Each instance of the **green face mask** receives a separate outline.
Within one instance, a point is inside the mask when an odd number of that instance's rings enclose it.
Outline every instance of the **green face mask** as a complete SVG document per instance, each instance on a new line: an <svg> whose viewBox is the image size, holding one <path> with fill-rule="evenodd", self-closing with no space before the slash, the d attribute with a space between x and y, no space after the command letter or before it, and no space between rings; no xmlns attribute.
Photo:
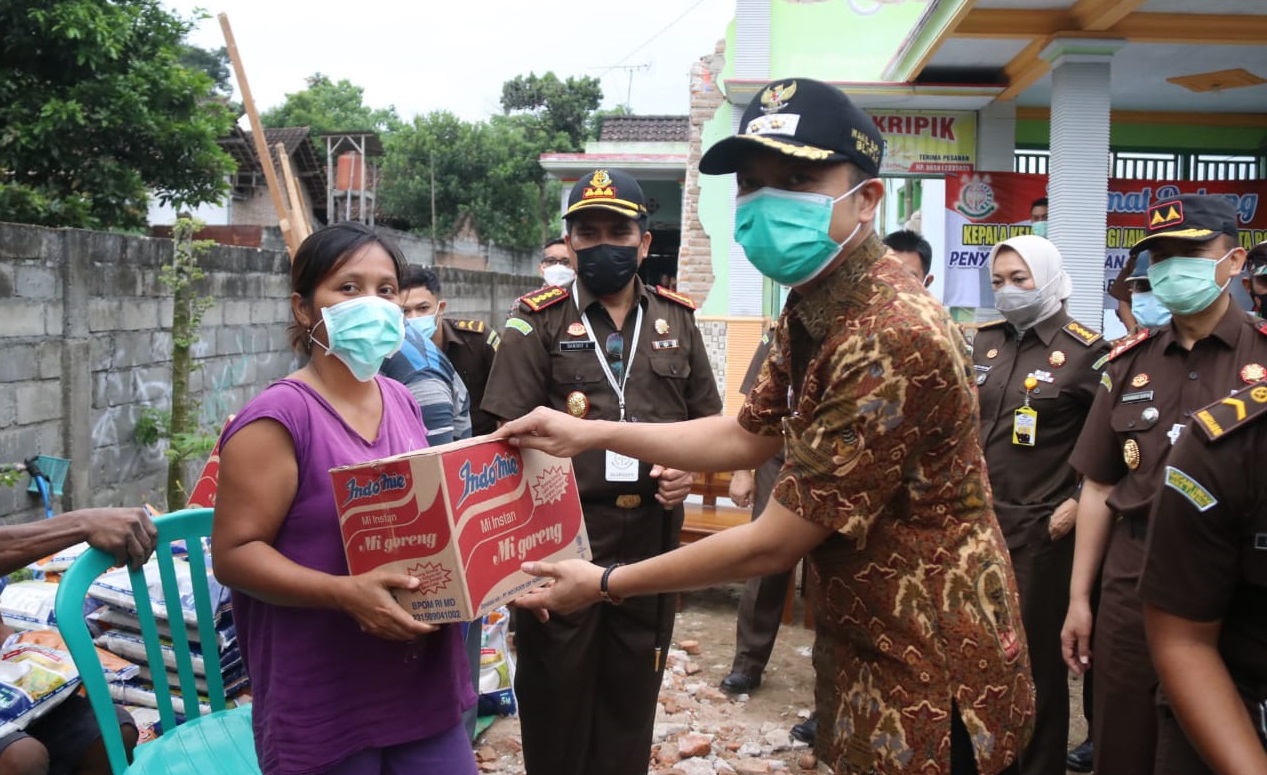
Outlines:
<svg viewBox="0 0 1267 775"><path fill-rule="evenodd" d="M782 285L794 287L810 281L822 272L861 228L861 221L843 242L837 243L831 237L829 231L835 203L849 197L864 185L865 180L837 198L821 194L788 191L767 187L737 198L734 238L743 248L748 259L758 271Z"/></svg>
<svg viewBox="0 0 1267 775"><path fill-rule="evenodd" d="M1218 284L1216 277L1217 266L1230 255L1230 251L1215 262L1207 258L1178 256L1152 263L1147 270L1152 292L1161 303L1174 314L1180 316L1197 314L1212 305L1227 287L1228 283Z"/></svg>
<svg viewBox="0 0 1267 775"><path fill-rule="evenodd" d="M1037 236L1045 238L1047 237L1048 222L1044 221L1040 221L1032 224L1032 233Z"/></svg>

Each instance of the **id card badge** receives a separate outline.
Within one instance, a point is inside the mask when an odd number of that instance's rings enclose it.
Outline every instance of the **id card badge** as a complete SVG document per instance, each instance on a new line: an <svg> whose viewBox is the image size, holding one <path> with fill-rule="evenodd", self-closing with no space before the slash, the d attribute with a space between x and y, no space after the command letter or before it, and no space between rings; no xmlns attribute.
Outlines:
<svg viewBox="0 0 1267 775"><path fill-rule="evenodd" d="M639 462L636 458L625 456L608 450L604 452L606 457L605 468L605 477L607 482L638 482Z"/></svg>
<svg viewBox="0 0 1267 775"><path fill-rule="evenodd" d="M1014 445L1035 447L1037 419L1037 411L1030 406L1021 406L1015 412L1012 439Z"/></svg>

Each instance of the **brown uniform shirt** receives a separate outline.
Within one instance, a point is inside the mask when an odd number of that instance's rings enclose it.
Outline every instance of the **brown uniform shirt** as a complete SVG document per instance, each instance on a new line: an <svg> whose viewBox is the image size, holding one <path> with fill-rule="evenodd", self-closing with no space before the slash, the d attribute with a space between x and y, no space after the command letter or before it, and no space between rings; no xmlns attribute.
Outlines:
<svg viewBox="0 0 1267 775"><path fill-rule="evenodd" d="M1169 457L1162 488L1151 516L1147 554L1139 588L1141 600L1178 616L1198 622L1222 621L1218 648L1243 698L1255 704L1267 700L1267 477L1263 470L1263 455L1267 447L1267 382L1240 391L1232 401L1221 401L1200 411Z"/></svg>
<svg viewBox="0 0 1267 775"><path fill-rule="evenodd" d="M599 355L610 362L618 360L606 352L605 342L616 328L600 302L580 283L576 283L577 297L557 286L524 297L525 301L547 297L535 312L528 301L508 320L482 405L484 410L502 419L515 419L540 405L592 419L619 420L619 401L598 360ZM644 313L635 356L629 358L637 314L631 309L623 324L624 346L622 357L629 371L626 385L626 420L633 422L672 422L719 414L721 401L701 335L695 323L689 300L646 287L635 277L635 296ZM573 458L581 498L611 502L618 495L639 494L645 500L655 494L658 482L649 476L652 461L640 463L638 482L607 482L604 450L588 450ZM581 323L581 309L586 311L598 342L591 342Z"/></svg>
<svg viewBox="0 0 1267 775"><path fill-rule="evenodd" d="M1096 395L1108 345L1100 334L1076 322L1064 310L1040 322L1020 338L1016 329L1002 321L981 327L973 342L973 357L981 416L981 438L989 470L995 512L1010 548L1016 548L1045 536L1052 511L1076 491L1077 474L1067 463ZM1014 443L1013 434L1017 410L1026 404L1025 379L1032 374L1038 381L1027 402L1037 414L1032 446Z"/></svg>
<svg viewBox="0 0 1267 775"><path fill-rule="evenodd" d="M981 772L997 772L1013 761L1030 736L1034 697L1016 586L1003 537L991 509L967 346L946 311L897 262L880 261L884 247L872 236L807 295L793 293L781 318L771 355L738 421L751 433L786 436L788 458L772 495L784 508L836 532L810 554L821 583L814 597L818 630L815 648L820 759L838 772L950 773L951 710L956 705L970 733Z"/></svg>
<svg viewBox="0 0 1267 775"><path fill-rule="evenodd" d="M1107 502L1114 512L1143 523L1163 482L1166 458L1196 410L1263 376L1257 371L1267 364L1267 328L1256 330L1263 323L1231 303L1211 335L1195 343L1190 352L1176 341L1171 326L1143 331L1123 341L1112 353L1090 414L1070 460L1074 468L1093 481L1114 485Z"/></svg>
<svg viewBox="0 0 1267 775"><path fill-rule="evenodd" d="M498 333L479 320L451 320L445 317L441 323L441 349L450 360L466 386L470 396L470 412L473 436L485 435L496 430L497 418L480 408L491 369L500 341Z"/></svg>

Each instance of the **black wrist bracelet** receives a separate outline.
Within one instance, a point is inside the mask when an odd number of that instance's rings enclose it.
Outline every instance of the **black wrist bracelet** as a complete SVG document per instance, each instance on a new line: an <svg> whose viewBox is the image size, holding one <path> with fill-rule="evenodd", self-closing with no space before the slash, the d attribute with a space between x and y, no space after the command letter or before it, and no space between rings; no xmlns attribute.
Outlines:
<svg viewBox="0 0 1267 775"><path fill-rule="evenodd" d="M605 569L601 577L599 588L600 598L605 602L614 605L618 605L623 602L623 598L611 596L608 590L609 579L611 574L615 569L623 564L618 562L610 565Z"/></svg>

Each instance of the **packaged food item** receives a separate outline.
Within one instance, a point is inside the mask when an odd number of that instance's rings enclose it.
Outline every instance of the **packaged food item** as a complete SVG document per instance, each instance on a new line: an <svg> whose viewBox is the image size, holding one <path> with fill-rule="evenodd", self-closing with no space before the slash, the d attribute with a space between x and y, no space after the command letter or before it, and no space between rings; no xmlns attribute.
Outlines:
<svg viewBox="0 0 1267 775"><path fill-rule="evenodd" d="M8 638L2 647L6 650L21 644L37 645L65 653L69 653L61 634L55 630L37 630L16 633ZM130 680L138 675L139 669L138 665L99 647L95 649L102 665L107 681L115 682Z"/></svg>
<svg viewBox="0 0 1267 775"><path fill-rule="evenodd" d="M503 606L489 612L482 622L482 646L480 658L479 715L514 715L517 708L513 687L515 665L509 647L509 609Z"/></svg>
<svg viewBox="0 0 1267 775"><path fill-rule="evenodd" d="M30 580L8 584L0 593L0 616L4 624L15 630L29 630L54 628L56 624L54 605L58 585L50 582Z"/></svg>
<svg viewBox="0 0 1267 775"><path fill-rule="evenodd" d="M49 712L73 693L80 684L79 674L68 653L33 644L19 644L0 653L0 736L24 729L35 720Z"/></svg>
<svg viewBox="0 0 1267 775"><path fill-rule="evenodd" d="M418 620L435 623L473 621L544 582L519 570L524 561L558 561L591 556L571 461L533 450L522 450L503 441L481 437L330 471L350 572L357 574L383 567L414 576L422 583L417 591L396 593L397 601Z"/></svg>
<svg viewBox="0 0 1267 775"><path fill-rule="evenodd" d="M89 588L89 595L102 602L133 612L137 611L128 568L120 568L108 572L98 577ZM186 624L196 625L197 619L191 580L191 567L183 557L174 559L173 565L179 591L179 600L175 601ZM164 599L157 560L151 559L143 568L155 618L168 619L168 601ZM207 579L215 624L230 610L230 592L218 582L209 570Z"/></svg>

